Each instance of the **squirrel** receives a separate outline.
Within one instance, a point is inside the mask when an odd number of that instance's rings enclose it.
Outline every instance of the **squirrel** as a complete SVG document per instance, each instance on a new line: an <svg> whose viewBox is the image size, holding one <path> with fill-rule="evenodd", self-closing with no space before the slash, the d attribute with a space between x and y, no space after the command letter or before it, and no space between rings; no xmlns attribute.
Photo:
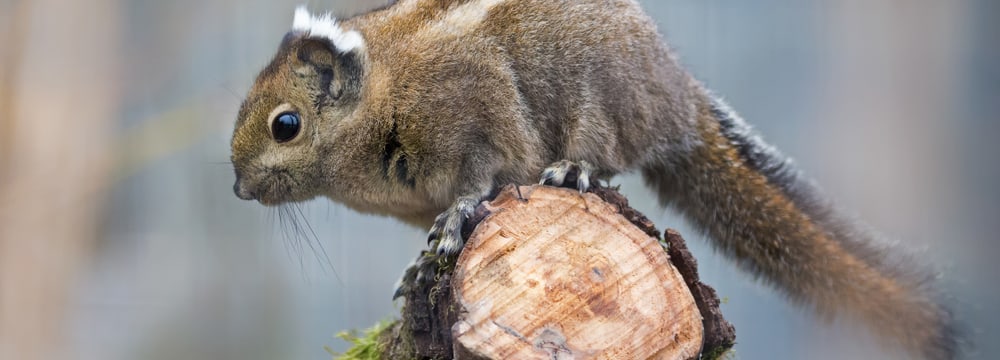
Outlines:
<svg viewBox="0 0 1000 360"><path fill-rule="evenodd" d="M360 212L391 216L430 230L429 249L408 269L404 284L425 280L439 257L456 256L463 246L461 227L478 203L503 185L539 181L562 185L569 173L578 172L576 186L585 191L591 181L637 170L664 206L673 206L710 237L714 248L797 303L824 317L847 315L861 320L883 339L923 359L951 359L958 354L957 326L948 308L936 300L922 271L901 260L899 250L879 245L877 235L841 214L819 189L721 100L680 67L652 21L635 0L402 0L340 21L329 14L314 16L303 6L296 9L291 30L284 36L273 59L259 74L239 110L231 143L237 197L270 206L324 196Z"/></svg>

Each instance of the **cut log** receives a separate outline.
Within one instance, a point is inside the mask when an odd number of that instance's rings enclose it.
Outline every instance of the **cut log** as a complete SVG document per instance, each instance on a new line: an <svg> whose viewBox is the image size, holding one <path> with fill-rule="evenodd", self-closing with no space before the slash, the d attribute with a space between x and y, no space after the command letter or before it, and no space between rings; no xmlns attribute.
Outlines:
<svg viewBox="0 0 1000 360"><path fill-rule="evenodd" d="M508 186L491 202L484 202L469 223L469 239L452 272L443 274L435 285L408 295L402 321L389 335L388 358L523 359L696 359L705 349L717 354L733 345L733 328L721 318L714 292L696 279L696 266L681 242L678 256L689 262L680 267L691 273L682 275L671 263L657 232L647 219L627 206L627 200L606 187L584 195L569 189L544 186ZM675 233L673 241L682 241Z"/></svg>

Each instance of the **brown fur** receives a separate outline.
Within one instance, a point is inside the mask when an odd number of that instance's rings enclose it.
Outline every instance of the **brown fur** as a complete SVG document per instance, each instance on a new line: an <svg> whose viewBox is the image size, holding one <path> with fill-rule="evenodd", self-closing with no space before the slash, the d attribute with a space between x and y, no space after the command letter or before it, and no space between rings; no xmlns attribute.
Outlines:
<svg viewBox="0 0 1000 360"><path fill-rule="evenodd" d="M647 182L660 193L660 198L680 209L717 241L714 245L745 268L783 290L793 301L810 307L827 318L844 313L868 323L885 339L925 358L936 359L953 357L955 336L948 311L932 301L925 289L924 278L891 268L892 254L874 248L874 244L857 242L871 236L860 229L846 229L834 224L828 205L803 205L782 189L783 184L777 184L752 166L732 143L732 139L722 136L717 118L708 104L702 104L700 128L705 144L690 157L664 166L646 167L643 172ZM852 230L856 239L836 238Z"/></svg>
<svg viewBox="0 0 1000 360"><path fill-rule="evenodd" d="M649 19L632 0L498 0L485 12L475 11L490 0L407 0L345 21L341 27L362 33L365 48L344 54L331 47L314 54L314 40L291 33L270 65L261 74L242 107L232 142L237 194L271 204L325 196L360 211L388 215L425 228L458 199L480 199L503 183L533 183L546 165L562 159L590 162L601 177L639 169L665 204L674 204L715 239L717 248L797 301L829 316L846 313L865 320L874 330L924 358L952 358L955 342L948 313L923 293L921 281L879 259L884 254L868 244L872 237L840 220L803 179L790 175L779 155L735 130L723 128L727 120L710 94L677 65ZM280 144L270 138L267 115L282 102L298 110L303 120L302 139Z"/></svg>

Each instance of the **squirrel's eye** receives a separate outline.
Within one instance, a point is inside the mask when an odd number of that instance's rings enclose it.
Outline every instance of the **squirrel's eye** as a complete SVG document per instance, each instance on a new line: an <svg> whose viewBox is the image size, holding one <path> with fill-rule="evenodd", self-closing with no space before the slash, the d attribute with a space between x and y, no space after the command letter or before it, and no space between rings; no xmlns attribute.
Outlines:
<svg viewBox="0 0 1000 360"><path fill-rule="evenodd" d="M294 112L282 112L273 121L271 125L272 136L279 143L287 142L295 138L300 129L300 119L298 114Z"/></svg>

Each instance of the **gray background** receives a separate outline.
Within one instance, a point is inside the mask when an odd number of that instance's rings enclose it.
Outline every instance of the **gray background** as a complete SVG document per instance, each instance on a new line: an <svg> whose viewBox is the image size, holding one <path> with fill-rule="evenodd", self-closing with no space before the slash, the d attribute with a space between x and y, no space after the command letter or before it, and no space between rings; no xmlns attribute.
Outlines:
<svg viewBox="0 0 1000 360"><path fill-rule="evenodd" d="M296 210L300 232L287 216L279 221L277 211L233 197L228 142L237 107L257 71L267 62L290 23L294 1L137 1L120 2L122 102L116 120L122 138L132 138L107 199L95 254L76 287L67 328L74 359L325 359L324 344L340 350L346 345L330 336L340 330L367 327L398 312L390 300L391 288L401 270L423 245L424 232L390 219L360 215L325 200L311 201ZM994 141L1000 127L1000 53L998 3L990 0L843 0L673 1L643 2L687 68L725 99L770 141L799 162L839 203L943 272L942 282L979 349L970 358L987 358L999 352L996 268L1000 168ZM719 256L673 212L657 208L634 175L614 179L635 204L660 226L677 228L687 238L699 260L703 279L729 300L722 310L738 329L737 359L805 359L888 358L861 328L843 323L826 324L759 284ZM380 2L311 1L309 7L347 14L360 11Z"/></svg>

